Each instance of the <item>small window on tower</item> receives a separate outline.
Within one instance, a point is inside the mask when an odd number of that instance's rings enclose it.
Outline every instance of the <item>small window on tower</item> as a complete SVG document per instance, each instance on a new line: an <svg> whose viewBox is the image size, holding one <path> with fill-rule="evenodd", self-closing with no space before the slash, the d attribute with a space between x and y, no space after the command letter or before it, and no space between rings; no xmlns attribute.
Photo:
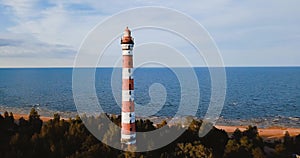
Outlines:
<svg viewBox="0 0 300 158"><path fill-rule="evenodd" d="M131 69L129 67L128 72L129 73L131 73Z"/></svg>
<svg viewBox="0 0 300 158"><path fill-rule="evenodd" d="M129 90L133 89L132 88L131 84L129 84ZM131 95L131 92L130 93Z"/></svg>
<svg viewBox="0 0 300 158"><path fill-rule="evenodd" d="M131 95L131 91L129 89L129 95Z"/></svg>
<svg viewBox="0 0 300 158"><path fill-rule="evenodd" d="M130 128L130 131L132 131L132 128Z"/></svg>
<svg viewBox="0 0 300 158"><path fill-rule="evenodd" d="M131 113L130 112L129 117L131 117Z"/></svg>

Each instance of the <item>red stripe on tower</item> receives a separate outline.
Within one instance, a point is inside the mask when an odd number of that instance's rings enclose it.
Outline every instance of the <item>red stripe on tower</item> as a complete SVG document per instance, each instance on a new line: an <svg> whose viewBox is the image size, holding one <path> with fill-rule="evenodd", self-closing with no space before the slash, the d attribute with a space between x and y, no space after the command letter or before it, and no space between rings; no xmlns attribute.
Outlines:
<svg viewBox="0 0 300 158"><path fill-rule="evenodd" d="M135 144L136 142L135 122L134 101L134 81L132 73L133 69L133 52L134 42L132 37L131 36L131 31L130 31L127 26L122 37L121 42L123 59L122 76L122 113L121 117L122 117L121 121L122 127L121 138L121 142L128 145Z"/></svg>

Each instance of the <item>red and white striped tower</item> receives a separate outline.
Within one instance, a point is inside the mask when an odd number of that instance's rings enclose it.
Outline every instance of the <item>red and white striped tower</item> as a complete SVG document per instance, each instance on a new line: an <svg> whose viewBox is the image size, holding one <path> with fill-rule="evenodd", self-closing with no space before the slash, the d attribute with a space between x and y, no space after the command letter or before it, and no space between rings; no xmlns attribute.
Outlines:
<svg viewBox="0 0 300 158"><path fill-rule="evenodd" d="M131 31L130 31L127 26L122 37L121 42L123 59L122 78L122 109L121 122L122 126L121 135L121 142L127 145L131 145L136 143L135 121L134 102L134 89L133 68L133 52L134 42L132 37L131 36Z"/></svg>

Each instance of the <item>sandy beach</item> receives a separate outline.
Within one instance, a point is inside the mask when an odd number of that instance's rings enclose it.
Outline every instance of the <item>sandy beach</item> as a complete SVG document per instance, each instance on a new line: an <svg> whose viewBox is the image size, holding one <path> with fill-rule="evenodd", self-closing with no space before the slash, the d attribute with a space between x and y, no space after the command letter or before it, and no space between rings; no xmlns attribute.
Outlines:
<svg viewBox="0 0 300 158"><path fill-rule="evenodd" d="M27 120L29 119L28 114L17 114L13 113L14 119L17 120L21 118L22 117ZM51 120L49 119L53 119L53 117L40 116L40 119L45 122Z"/></svg>
<svg viewBox="0 0 300 158"><path fill-rule="evenodd" d="M300 128L296 128L280 127L271 127L267 128L259 128L258 131L260 136L267 139L280 138L281 138L286 134L284 133L288 132L290 136L296 136L300 134ZM246 130L248 128L245 126L226 126L216 125L215 127L219 129L223 129L224 130L228 133L230 134L232 133L238 128L242 131Z"/></svg>
<svg viewBox="0 0 300 158"><path fill-rule="evenodd" d="M300 134L300 128L279 127L270 127L268 128L259 128L258 131L260 136L267 139L275 139L282 138L285 134L287 131L290 135L291 136L296 136ZM242 131L246 130L248 128L245 126L233 126L215 125L216 128L225 130L228 134L231 134L238 128ZM25 119L28 119L28 114L14 114L14 117L16 120L22 117ZM40 116L40 119L46 122L47 121L48 121L53 118L52 117ZM65 117L64 119L66 119Z"/></svg>

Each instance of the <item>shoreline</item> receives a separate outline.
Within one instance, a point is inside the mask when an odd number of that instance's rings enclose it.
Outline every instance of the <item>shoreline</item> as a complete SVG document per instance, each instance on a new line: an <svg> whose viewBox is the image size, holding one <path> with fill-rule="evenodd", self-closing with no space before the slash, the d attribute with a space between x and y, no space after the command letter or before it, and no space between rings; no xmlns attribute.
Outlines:
<svg viewBox="0 0 300 158"><path fill-rule="evenodd" d="M14 119L17 120L18 120L22 117L26 120L30 119L29 118L29 114L17 114L13 113ZM46 122L50 120L51 119L53 119L53 117L43 116L40 115L40 119L44 122ZM60 119L64 119L66 118L62 118Z"/></svg>
<svg viewBox="0 0 300 158"><path fill-rule="evenodd" d="M292 115L283 116L279 115L272 116L257 116L241 118L239 117L230 117L220 116L215 124L217 125L232 126L244 126L246 127L250 125L255 126L259 128L279 127L300 128L300 117ZM80 114L76 111L66 110L48 109L47 107L40 107L39 105L35 106L16 107L12 107L0 105L0 114L6 112L4 111L12 112L15 114L29 114L32 108L35 108L39 115L48 117L52 117L55 114L59 114L63 118L70 119L68 118L73 118ZM148 116L144 116L142 114L136 116L136 119L148 119L155 123L159 123L163 120L167 120L167 122L170 120L174 120L178 121L183 120L182 118L193 118L197 120L202 120L204 116L181 116L179 115L175 117L163 114ZM97 117L101 112L90 111L84 114L88 116L92 115ZM103 112L111 115L120 115L120 112Z"/></svg>
<svg viewBox="0 0 300 158"><path fill-rule="evenodd" d="M258 130L259 136L260 136L265 139L279 139L283 138L286 133L287 132L288 132L290 136L296 136L300 134L300 128L284 127L276 126L272 126L274 127L260 128L258 126ZM243 131L247 129L247 126L239 126L221 125L216 125L214 126L218 129L220 129L225 131L230 135L237 129ZM18 114L13 113L14 119L17 120L21 118L22 116L24 119L28 119L28 114ZM44 116L40 116L40 119L44 122L46 122L54 118L52 117ZM60 119L65 119L66 121L66 118L62 118Z"/></svg>
<svg viewBox="0 0 300 158"><path fill-rule="evenodd" d="M275 127L259 128L258 129L259 136L266 139L280 139L284 137L287 131L291 137L294 136L296 136L300 134L300 128L281 127L276 126ZM237 128L242 131L246 130L247 128L247 126L231 126L219 125L215 125L216 128L224 130L229 134L232 134Z"/></svg>

